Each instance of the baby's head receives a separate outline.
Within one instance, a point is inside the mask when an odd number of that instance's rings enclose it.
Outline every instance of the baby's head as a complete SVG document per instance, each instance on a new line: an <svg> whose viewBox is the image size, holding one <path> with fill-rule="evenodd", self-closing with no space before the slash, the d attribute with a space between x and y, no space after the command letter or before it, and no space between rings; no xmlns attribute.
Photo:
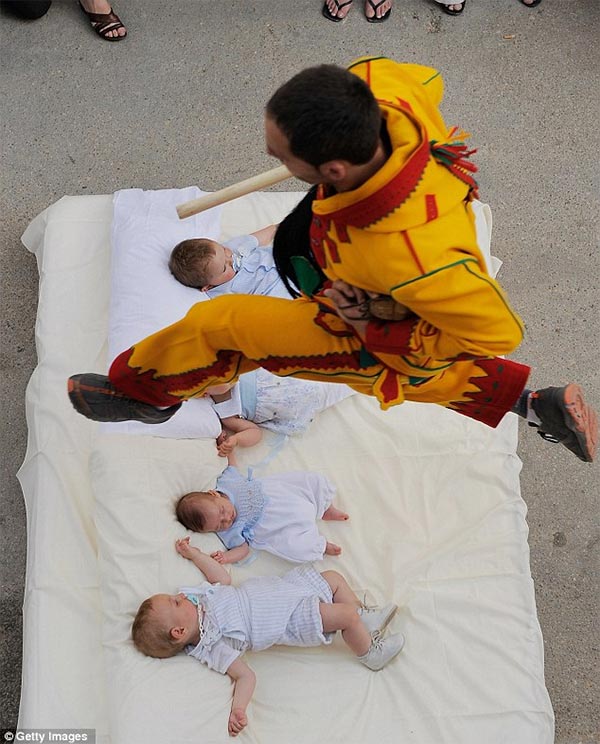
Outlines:
<svg viewBox="0 0 600 744"><path fill-rule="evenodd" d="M230 528L235 520L237 513L232 503L225 495L215 490L206 492L191 492L181 497L176 506L176 514L180 523L190 530L196 532L219 532Z"/></svg>
<svg viewBox="0 0 600 744"><path fill-rule="evenodd" d="M205 291L229 281L234 277L236 272L233 263L233 255L230 249L212 240L203 238L185 240L176 245L171 254L169 261L169 268L174 277L181 283L187 286Z"/></svg>
<svg viewBox="0 0 600 744"><path fill-rule="evenodd" d="M199 632L199 623L197 606L181 593L176 595L158 594L146 599L139 608L132 626L132 638L137 649L146 655L156 658L168 658L177 654L188 644L198 642Z"/></svg>

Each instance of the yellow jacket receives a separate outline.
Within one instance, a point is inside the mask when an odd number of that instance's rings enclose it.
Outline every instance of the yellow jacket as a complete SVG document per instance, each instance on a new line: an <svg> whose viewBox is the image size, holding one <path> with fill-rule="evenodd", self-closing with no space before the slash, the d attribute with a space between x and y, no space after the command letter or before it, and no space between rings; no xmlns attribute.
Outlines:
<svg viewBox="0 0 600 744"><path fill-rule="evenodd" d="M523 327L497 282L489 276L477 242L470 200L475 186L466 157L470 154L446 127L438 109L443 91L441 74L429 67L395 62L384 58L361 58L348 68L368 83L380 105L392 146L391 156L377 173L355 190L326 196L323 188L313 203L312 248L327 277L342 280L367 290L387 294L412 310L416 318L397 322L377 321L369 322L365 348L387 366L412 377L425 377L440 371L456 360L496 356L510 352L522 341Z"/></svg>

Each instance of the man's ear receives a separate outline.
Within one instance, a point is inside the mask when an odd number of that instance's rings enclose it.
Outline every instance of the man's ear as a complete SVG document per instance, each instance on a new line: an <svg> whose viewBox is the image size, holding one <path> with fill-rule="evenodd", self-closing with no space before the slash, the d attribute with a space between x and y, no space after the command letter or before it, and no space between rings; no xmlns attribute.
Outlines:
<svg viewBox="0 0 600 744"><path fill-rule="evenodd" d="M320 165L318 169L322 176L324 182L334 184L343 181L348 176L349 168L349 162L342 160L331 160Z"/></svg>
<svg viewBox="0 0 600 744"><path fill-rule="evenodd" d="M179 627L174 627L170 629L170 634L173 639L177 641L181 640L181 639L185 633L185 628L182 626L177 626Z"/></svg>

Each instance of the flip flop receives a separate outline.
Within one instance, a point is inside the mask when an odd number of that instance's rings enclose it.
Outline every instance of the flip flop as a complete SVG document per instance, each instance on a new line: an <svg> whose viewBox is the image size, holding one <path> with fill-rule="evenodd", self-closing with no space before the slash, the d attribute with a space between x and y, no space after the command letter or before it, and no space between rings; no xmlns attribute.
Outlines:
<svg viewBox="0 0 600 744"><path fill-rule="evenodd" d="M325 1L322 8L322 14L329 20L335 22L341 22L347 17L348 13L342 17L332 15ZM337 13L342 8L348 6L352 4L353 0L347 0L347 2L338 2L338 0L334 0L336 7Z"/></svg>
<svg viewBox="0 0 600 744"><path fill-rule="evenodd" d="M460 10L450 9L447 4L439 2L439 0L436 0L441 7L441 8L446 14L454 16L462 14L465 8L466 0L461 3L449 3L452 4L461 4ZM536 0L539 2L540 0Z"/></svg>
<svg viewBox="0 0 600 744"><path fill-rule="evenodd" d="M385 21L389 18L391 13L392 8L391 6L385 14L378 18L375 14L372 18L365 15L367 22L372 23L380 23ZM384 0L380 0L380 2L376 3L371 0L366 0L376 14L376 9L386 1Z"/></svg>
<svg viewBox="0 0 600 744"><path fill-rule="evenodd" d="M125 28L118 16L113 12L112 7L109 13L103 14L88 12L79 1L79 6L88 18L93 29L100 37L108 41L118 41L126 38L127 32L121 36L108 36L107 34L112 31L116 31L121 28Z"/></svg>
<svg viewBox="0 0 600 744"><path fill-rule="evenodd" d="M525 7L532 8L540 4L541 0L533 0L533 2L529 3L524 2L524 0L520 0L520 1Z"/></svg>

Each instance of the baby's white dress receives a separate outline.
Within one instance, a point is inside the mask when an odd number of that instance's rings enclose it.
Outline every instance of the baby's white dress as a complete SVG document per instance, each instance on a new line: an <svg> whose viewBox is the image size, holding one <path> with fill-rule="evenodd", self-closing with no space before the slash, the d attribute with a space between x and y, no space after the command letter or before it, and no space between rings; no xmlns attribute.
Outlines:
<svg viewBox="0 0 600 744"><path fill-rule="evenodd" d="M252 478L242 476L237 468L229 465L218 479L215 488L230 499L236 508L237 518L230 529L217 533L228 549L236 547L246 542L255 550L265 550L292 562L308 562L322 559L327 540L319 533L316 523L331 504L335 493L335 487L324 475L307 471L297 471Z"/></svg>
<svg viewBox="0 0 600 744"><path fill-rule="evenodd" d="M181 591L191 598L195 596L204 613L201 625L201 638L196 646L187 646L184 651L224 675L232 662L247 650L259 651L275 645L301 646L306 647L332 643L333 633L324 633L319 607L320 602L333 603L331 587L310 563L293 569L280 577L260 577L247 580L238 587L226 586L205 582L197 587L181 587Z"/></svg>

